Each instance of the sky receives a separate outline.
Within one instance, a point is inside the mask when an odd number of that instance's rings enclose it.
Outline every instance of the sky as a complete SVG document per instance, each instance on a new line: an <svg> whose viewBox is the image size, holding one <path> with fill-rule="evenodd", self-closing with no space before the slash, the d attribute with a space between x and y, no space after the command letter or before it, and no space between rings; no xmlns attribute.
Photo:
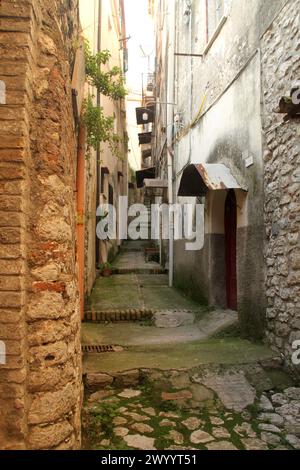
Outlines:
<svg viewBox="0 0 300 470"><path fill-rule="evenodd" d="M130 92L136 92L141 94L142 86L142 73L147 74L148 70L148 58L144 56L141 47L146 55L151 54L153 60L154 51L153 28L152 22L150 17L148 14L148 0L125 0L125 9L127 36L131 36L131 38L128 42L129 62L129 68L127 76L127 86Z"/></svg>
<svg viewBox="0 0 300 470"><path fill-rule="evenodd" d="M152 63L155 55L152 20L148 13L148 0L125 0L126 29L127 33L126 36L132 36L127 44L129 57L129 67L126 79L126 84L129 94L127 98L127 127L129 139L129 163L132 169L136 171L141 168L141 152L138 140L138 133L141 132L141 126L137 126L136 119L135 109L140 105L137 100L142 98L142 76L144 73L144 83L148 73L148 55L152 55ZM152 68L149 72L153 72Z"/></svg>

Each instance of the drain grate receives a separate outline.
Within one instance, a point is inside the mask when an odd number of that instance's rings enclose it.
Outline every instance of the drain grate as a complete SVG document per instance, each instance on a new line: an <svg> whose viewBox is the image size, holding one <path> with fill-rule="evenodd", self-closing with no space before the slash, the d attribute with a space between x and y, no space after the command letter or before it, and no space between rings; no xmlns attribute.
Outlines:
<svg viewBox="0 0 300 470"><path fill-rule="evenodd" d="M119 346L111 345L83 345L82 348L82 352L85 353L90 353L99 354L115 352L119 352L123 350L124 349Z"/></svg>

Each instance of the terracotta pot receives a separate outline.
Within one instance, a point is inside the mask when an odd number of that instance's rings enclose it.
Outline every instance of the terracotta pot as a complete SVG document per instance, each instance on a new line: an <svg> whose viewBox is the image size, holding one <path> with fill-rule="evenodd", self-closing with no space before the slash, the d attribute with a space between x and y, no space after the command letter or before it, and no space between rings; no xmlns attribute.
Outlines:
<svg viewBox="0 0 300 470"><path fill-rule="evenodd" d="M103 269L102 273L101 273L103 277L109 277L113 274L112 273L111 269L107 268Z"/></svg>

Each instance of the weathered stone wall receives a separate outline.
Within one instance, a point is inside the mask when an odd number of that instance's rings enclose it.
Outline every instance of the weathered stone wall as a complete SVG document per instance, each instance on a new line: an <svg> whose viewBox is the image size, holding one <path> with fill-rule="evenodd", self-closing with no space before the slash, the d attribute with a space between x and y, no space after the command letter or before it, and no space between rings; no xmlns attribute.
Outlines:
<svg viewBox="0 0 300 470"><path fill-rule="evenodd" d="M6 365L0 365L0 449L70 449L80 447L81 374L80 321L76 275L76 222L75 193L77 141L73 118L71 86L70 81L79 24L77 0L45 0L3 1L0 6L0 79L7 85L6 104L0 106L0 339L6 343L7 353Z"/></svg>
<svg viewBox="0 0 300 470"><path fill-rule="evenodd" d="M293 342L300 339L300 240L299 236L300 226L300 145L299 119L292 119L284 124L282 115L278 115L274 111L278 106L281 96L289 96L292 85L300 76L299 46L300 42L299 24L300 0L291 0L281 12L263 38L261 43L264 104L263 112L264 116L265 151L264 155L265 171L264 175L265 193L265 213L266 235L265 251L266 259L266 279L268 304L267 315L267 339L276 349L285 355L287 362L291 363Z"/></svg>

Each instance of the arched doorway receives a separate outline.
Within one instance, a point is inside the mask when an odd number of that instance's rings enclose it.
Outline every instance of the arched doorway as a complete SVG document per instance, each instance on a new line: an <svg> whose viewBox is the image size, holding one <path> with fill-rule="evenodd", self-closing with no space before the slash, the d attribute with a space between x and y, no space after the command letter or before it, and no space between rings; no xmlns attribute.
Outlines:
<svg viewBox="0 0 300 470"><path fill-rule="evenodd" d="M236 249L237 241L237 202L235 192L234 190L230 190L227 195L225 206L225 262L226 284L227 307L232 310L237 310L237 265L236 267L237 257Z"/></svg>

